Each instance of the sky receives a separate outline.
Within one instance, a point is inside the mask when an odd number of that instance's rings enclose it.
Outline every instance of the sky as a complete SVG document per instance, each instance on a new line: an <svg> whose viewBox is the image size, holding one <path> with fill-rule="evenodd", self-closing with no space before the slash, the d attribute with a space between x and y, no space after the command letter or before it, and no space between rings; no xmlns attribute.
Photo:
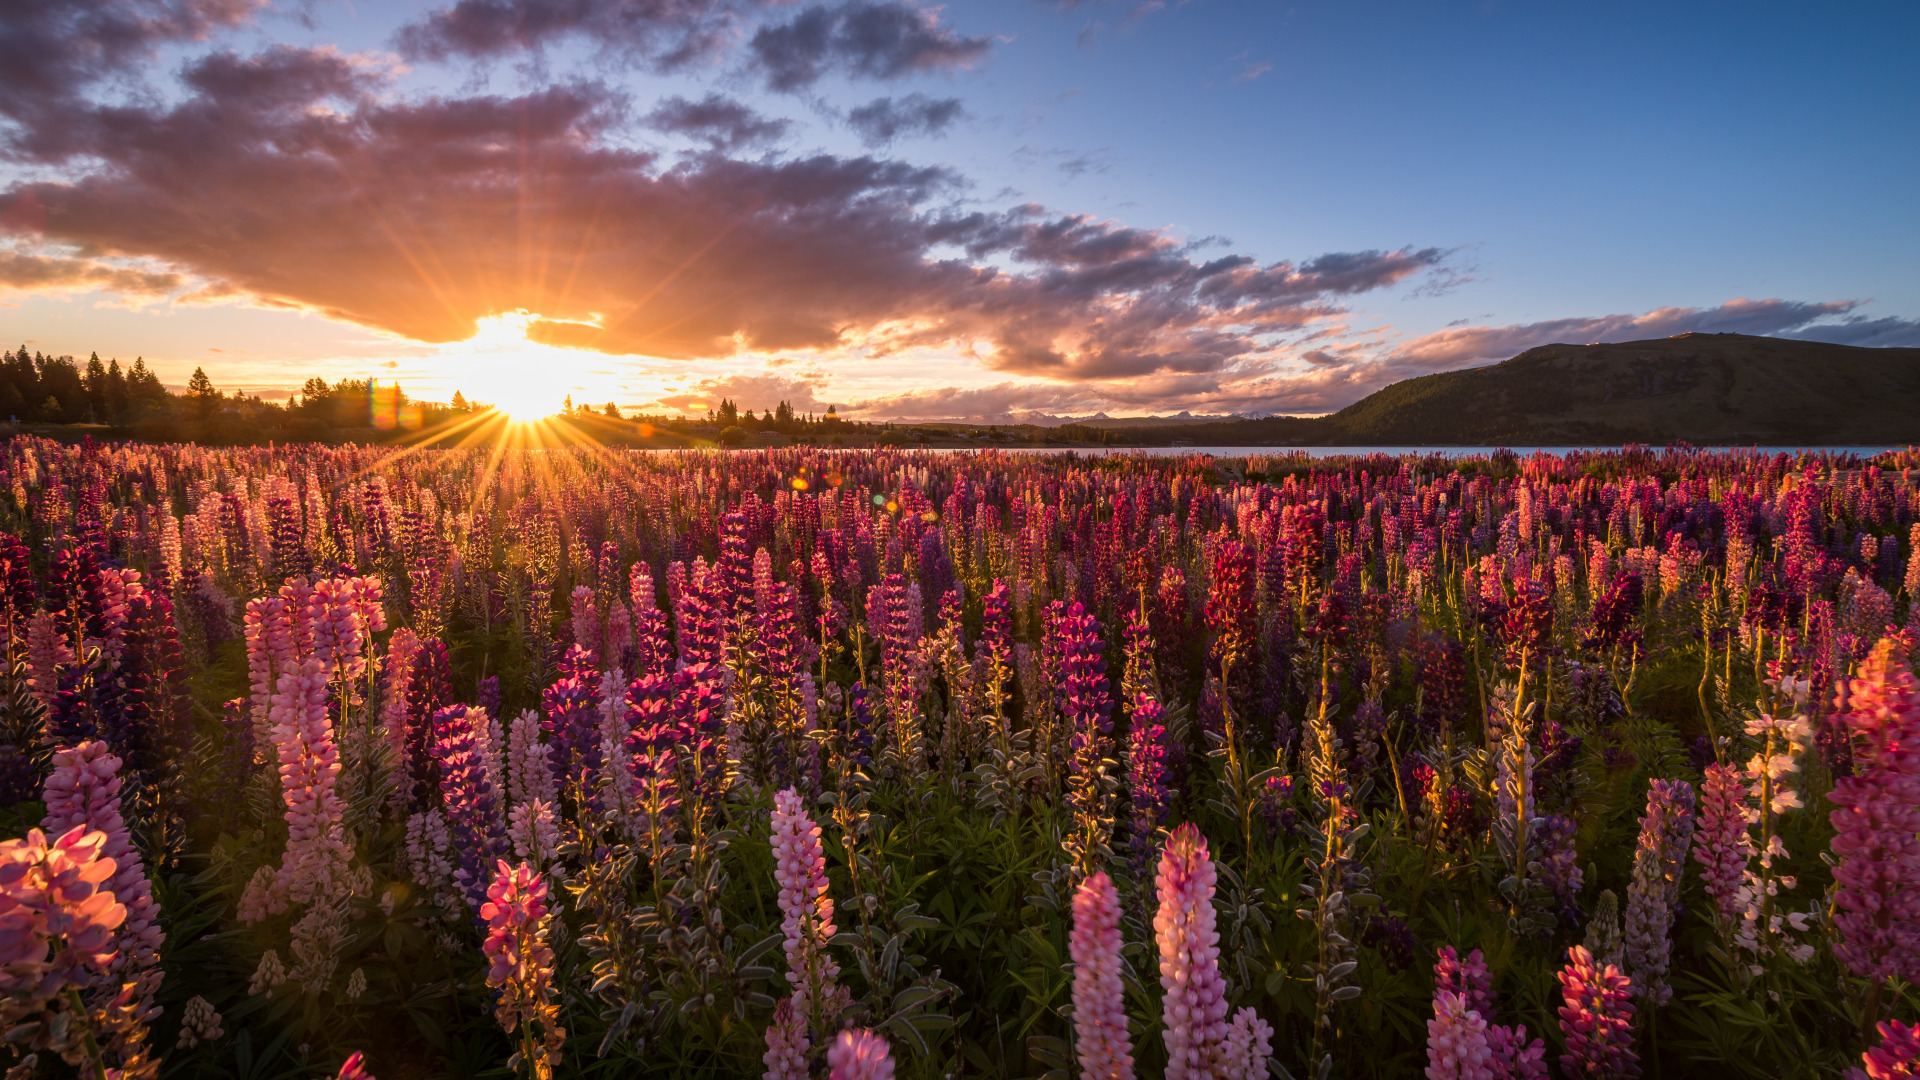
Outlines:
<svg viewBox="0 0 1920 1080"><path fill-rule="evenodd" d="M53 354L144 360L174 387L202 366L220 388L283 397L312 376L395 379L414 397L499 402L524 412L576 401L698 413L720 401L878 418L1325 413L1402 378L1502 360L1532 346L1733 331L1874 346L1920 346L1920 69L1910 62L1920 5L1880 4L986 0L940 5L898 0L30 0L0 26L0 343Z"/></svg>

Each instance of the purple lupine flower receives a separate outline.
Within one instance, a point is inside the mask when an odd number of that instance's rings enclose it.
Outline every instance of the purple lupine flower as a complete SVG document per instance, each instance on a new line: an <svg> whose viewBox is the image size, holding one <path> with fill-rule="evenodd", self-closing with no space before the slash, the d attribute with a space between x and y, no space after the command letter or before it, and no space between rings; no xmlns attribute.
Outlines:
<svg viewBox="0 0 1920 1080"><path fill-rule="evenodd" d="M1831 845L1836 858L1835 954L1857 977L1920 979L1920 839L1920 698L1920 691L1894 639L1880 641L1848 687L1847 711L1840 718L1853 739L1855 774L1837 780L1827 798L1836 805L1831 817L1835 832Z"/></svg>
<svg viewBox="0 0 1920 1080"><path fill-rule="evenodd" d="M495 676L489 676L478 680L475 702L492 717L500 717L502 708L502 697L499 678Z"/></svg>
<svg viewBox="0 0 1920 1080"><path fill-rule="evenodd" d="M1641 1075L1633 1045L1631 981L1611 964L1601 969L1584 947L1576 945L1568 949L1569 961L1556 975L1562 985L1565 1004L1557 1011L1567 1050L1560 1059L1563 1070L1568 1076L1623 1080Z"/></svg>
<svg viewBox="0 0 1920 1080"><path fill-rule="evenodd" d="M1577 916L1576 897L1582 887L1584 874L1579 864L1575 842L1578 826L1572 818L1556 814L1540 819L1529 839L1539 865L1538 881L1552 892L1564 912Z"/></svg>
<svg viewBox="0 0 1920 1080"><path fill-rule="evenodd" d="M509 852L504 809L504 794L496 789L469 707L457 704L438 709L433 716L434 755L440 767L441 787L446 817L460 865L456 875L475 913L485 904L494 869Z"/></svg>
<svg viewBox="0 0 1920 1080"><path fill-rule="evenodd" d="M1733 766L1716 764L1706 768L1701 792L1697 842L1693 846L1693 859L1701 865L1701 878L1721 920L1730 922L1738 917L1742 909L1739 893L1747 866L1748 824L1745 805L1747 789L1742 772Z"/></svg>
<svg viewBox="0 0 1920 1080"><path fill-rule="evenodd" d="M1122 977L1120 903L1116 889L1106 872L1096 872L1081 882L1072 901L1072 926L1069 937L1069 953L1075 966L1072 991L1076 1040L1075 1049L1083 1080L1132 1080L1133 1067Z"/></svg>
<svg viewBox="0 0 1920 1080"><path fill-rule="evenodd" d="M1694 828L1694 790L1686 781L1655 780L1650 784L1645 815L1640 820L1641 828L1624 922L1624 944L1627 969L1640 996L1657 1006L1666 1003L1672 995L1666 977L1671 953L1671 932L1679 900L1679 889Z"/></svg>
<svg viewBox="0 0 1920 1080"><path fill-rule="evenodd" d="M1167 783L1167 731L1164 724L1165 714L1159 702L1142 692L1135 699L1129 745L1129 789L1132 807L1131 840L1137 872L1142 872L1157 847L1159 831L1166 822L1173 797Z"/></svg>
<svg viewBox="0 0 1920 1080"><path fill-rule="evenodd" d="M569 649L560 662L560 677L543 692L543 728L553 752L552 759L556 777L563 786L571 783L583 788L589 787L602 768L600 680L590 655L576 646Z"/></svg>

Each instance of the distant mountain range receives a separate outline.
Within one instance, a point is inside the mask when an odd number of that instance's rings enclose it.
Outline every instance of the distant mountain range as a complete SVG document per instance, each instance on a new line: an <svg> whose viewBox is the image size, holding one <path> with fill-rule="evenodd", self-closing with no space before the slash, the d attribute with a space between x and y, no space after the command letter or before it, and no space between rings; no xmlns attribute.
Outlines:
<svg viewBox="0 0 1920 1080"><path fill-rule="evenodd" d="M1247 445L1593 445L1685 441L1699 445L1838 445L1920 442L1920 348L1870 348L1734 334L1684 334L1672 338L1609 344L1540 346L1490 366L1430 375L1395 383L1329 416L1130 423L1124 436L1144 444Z"/></svg>

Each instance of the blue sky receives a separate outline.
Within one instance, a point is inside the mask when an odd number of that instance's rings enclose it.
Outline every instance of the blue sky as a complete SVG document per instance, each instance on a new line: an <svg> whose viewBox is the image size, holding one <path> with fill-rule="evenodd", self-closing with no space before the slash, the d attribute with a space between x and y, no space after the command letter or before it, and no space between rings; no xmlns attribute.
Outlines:
<svg viewBox="0 0 1920 1080"><path fill-rule="evenodd" d="M202 364L219 384L282 394L312 374L394 377L424 396L530 394L696 409L719 396L901 416L1326 411L1407 375L1497 360L1534 344L1730 329L1875 345L1920 345L1920 213L1913 5L1634 5L986 1L937 7L896 0L458 0L457 5L197 0L83 0L0 29L0 57L31 65L0 100L8 162L0 168L0 338L52 352L146 357L173 383Z"/></svg>

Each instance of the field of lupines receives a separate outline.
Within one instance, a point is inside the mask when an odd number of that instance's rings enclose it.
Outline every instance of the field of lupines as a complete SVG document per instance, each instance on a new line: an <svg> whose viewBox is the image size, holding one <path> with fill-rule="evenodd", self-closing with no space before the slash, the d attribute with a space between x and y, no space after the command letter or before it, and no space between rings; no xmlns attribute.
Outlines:
<svg viewBox="0 0 1920 1080"><path fill-rule="evenodd" d="M1189 460L781 450L730 454L66 445L20 437L0 446L0 609L8 650L0 729L0 952L9 1076L383 1077L480 1076L1311 1078L1348 1077L1911 1076L1920 1057L1920 796L1920 695L1907 660L1920 614L1920 496L1905 460L1636 450L1554 457Z"/></svg>

